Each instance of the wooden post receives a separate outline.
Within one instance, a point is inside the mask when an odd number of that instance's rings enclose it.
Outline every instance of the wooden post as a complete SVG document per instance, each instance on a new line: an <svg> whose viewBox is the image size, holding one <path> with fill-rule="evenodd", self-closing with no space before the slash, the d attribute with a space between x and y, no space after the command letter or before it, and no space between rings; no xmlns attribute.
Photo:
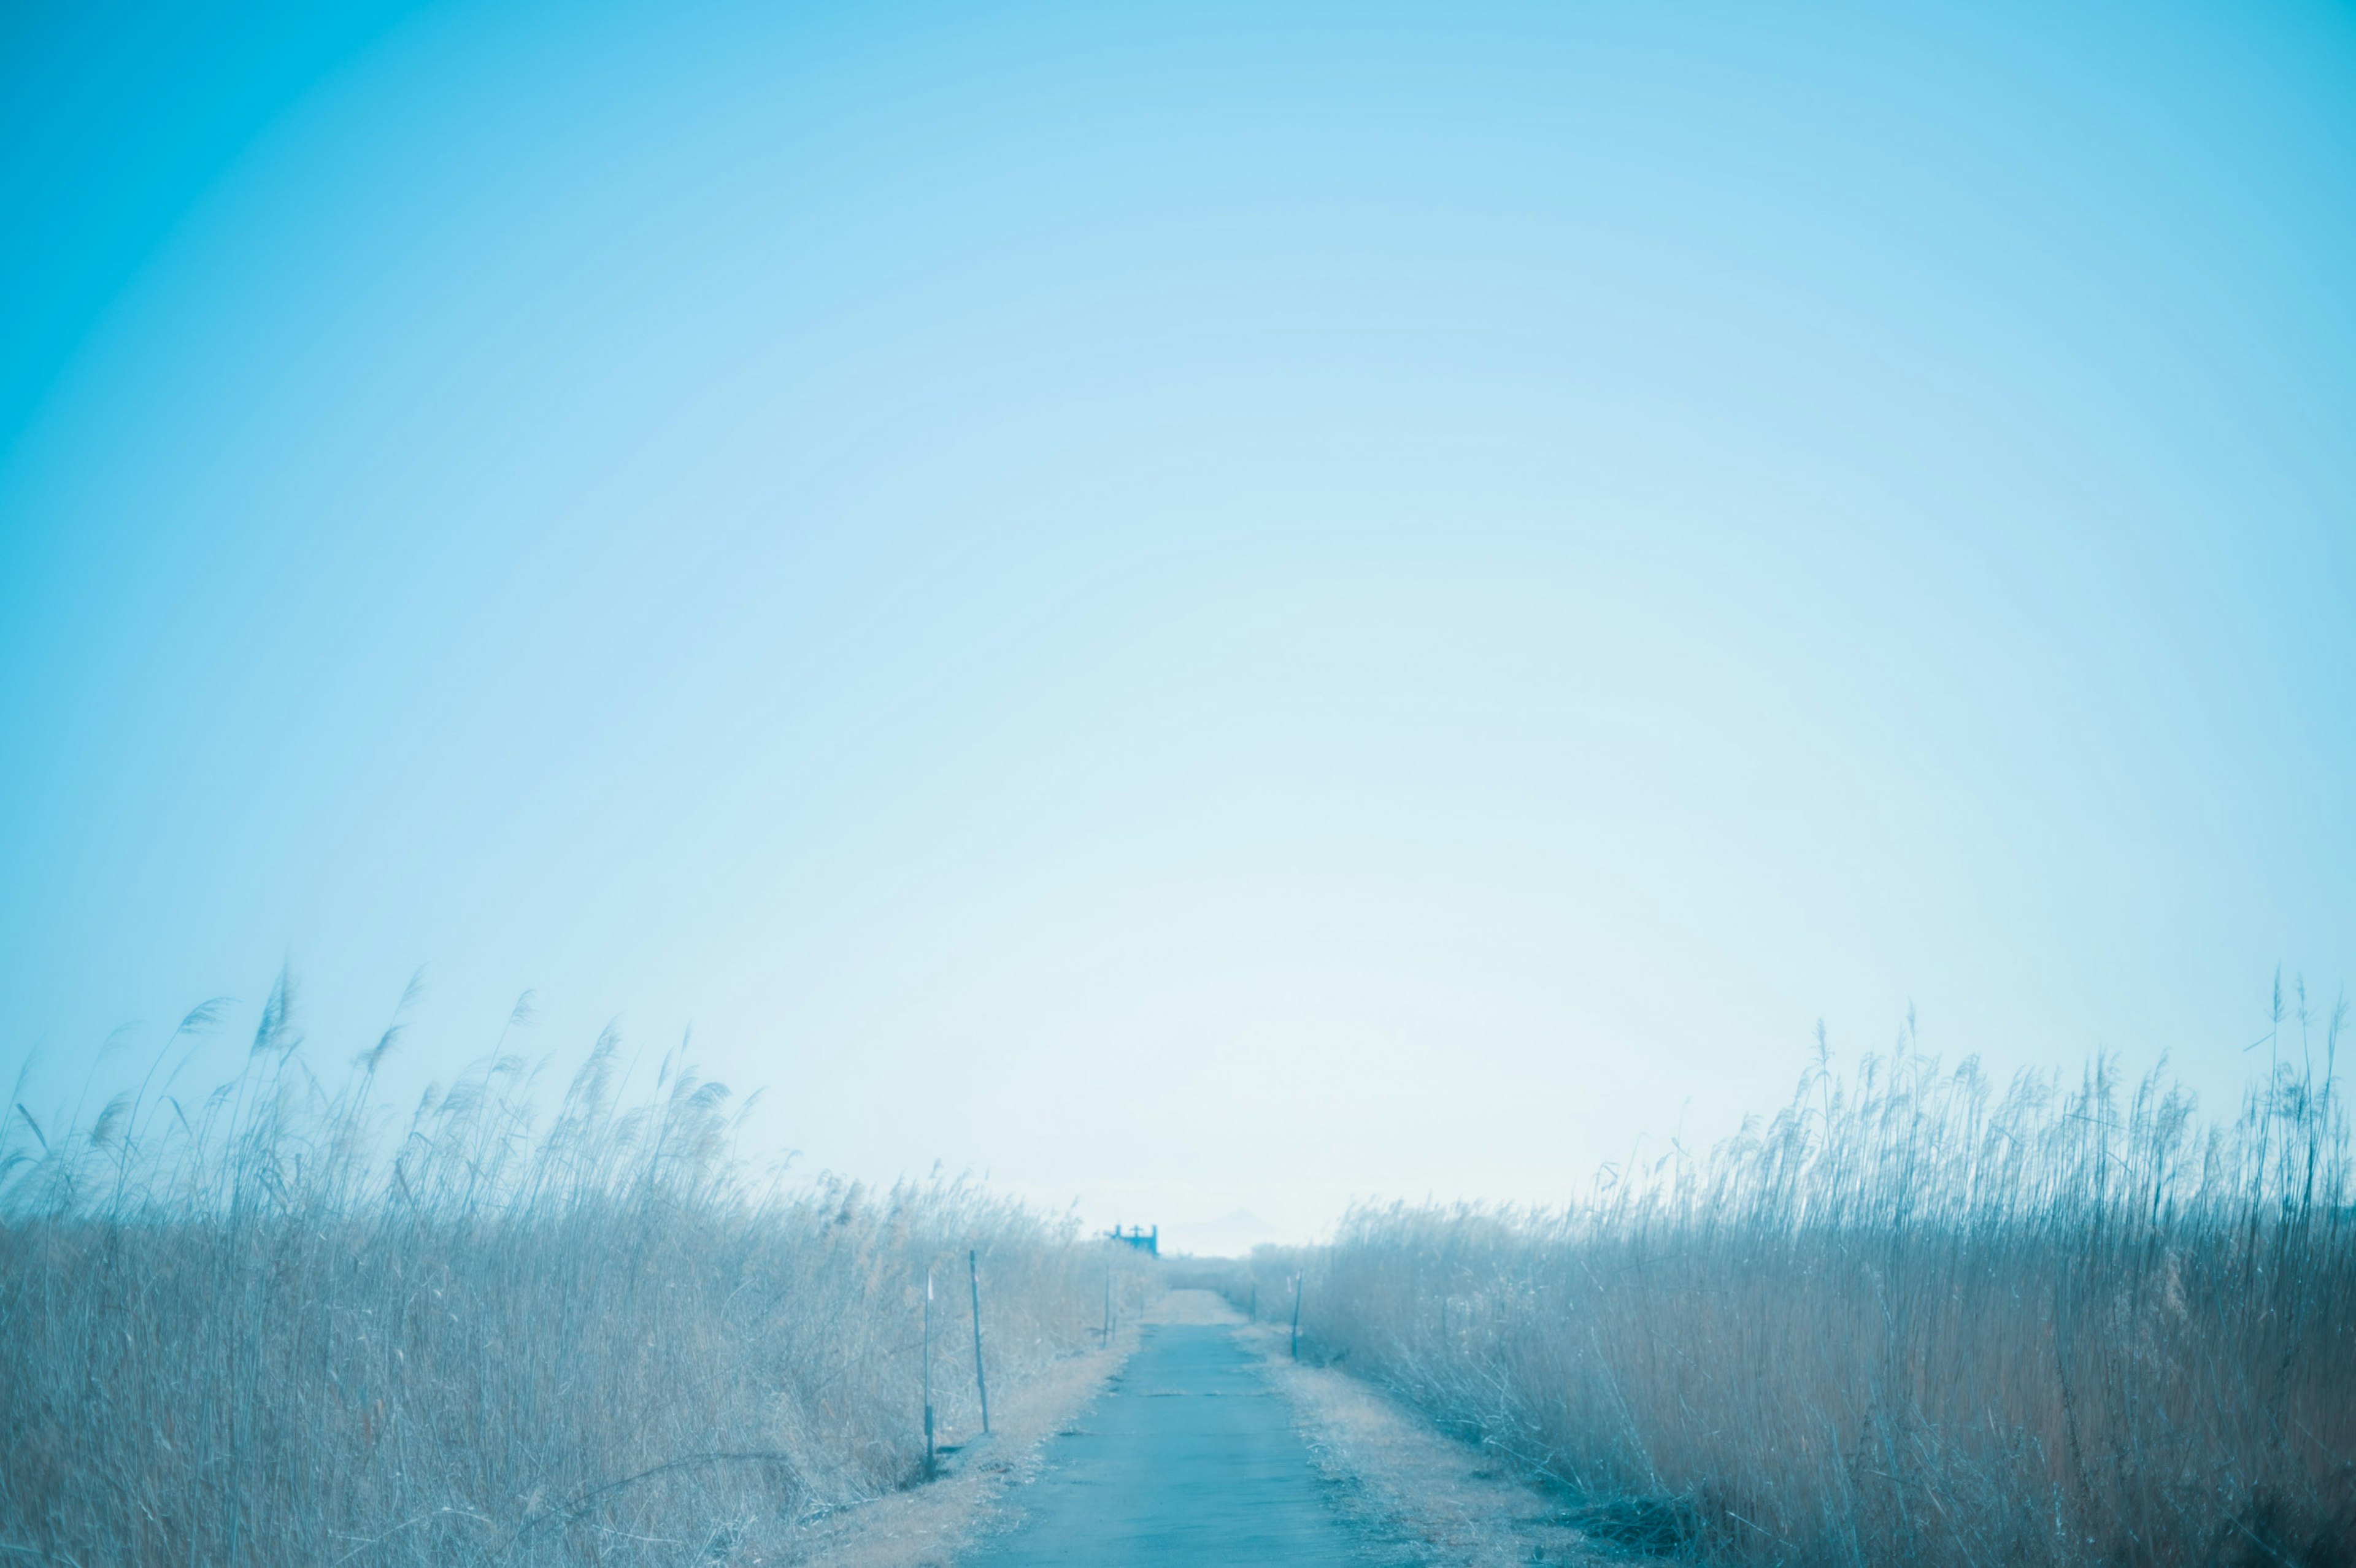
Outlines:
<svg viewBox="0 0 2356 1568"><path fill-rule="evenodd" d="M1298 1350L1301 1293L1301 1275L1296 1272L1294 1282L1294 1297L1291 1324L1290 1343L1290 1357L1294 1361L1298 1361Z"/></svg>
<svg viewBox="0 0 2356 1568"><path fill-rule="evenodd" d="M971 1299L976 1377L980 1400L982 1435L988 1436L991 1431L980 1322L977 1253L969 1249L969 1267Z"/></svg>
<svg viewBox="0 0 2356 1568"><path fill-rule="evenodd" d="M1101 1341L1108 1346L1112 1317L1112 1265L1108 1262L1105 1279L1104 1315Z"/></svg>
<svg viewBox="0 0 2356 1568"><path fill-rule="evenodd" d="M933 1272L929 1265L926 1271L923 1317L922 1376L923 1387L923 1422L926 1443L926 1461L927 1472L932 1472L936 1463L935 1436L935 1418L930 1371L932 1328L932 1306L934 1292Z"/></svg>

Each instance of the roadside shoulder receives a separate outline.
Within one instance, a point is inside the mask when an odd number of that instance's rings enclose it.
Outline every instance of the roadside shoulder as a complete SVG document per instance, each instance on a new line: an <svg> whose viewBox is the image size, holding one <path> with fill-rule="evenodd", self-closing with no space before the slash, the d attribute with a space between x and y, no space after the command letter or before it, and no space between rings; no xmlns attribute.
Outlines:
<svg viewBox="0 0 2356 1568"><path fill-rule="evenodd" d="M1289 1360L1280 1332L1259 1326L1241 1333L1264 1357L1270 1379L1289 1402L1319 1464L1376 1539L1391 1543L1398 1562L1463 1568L1524 1568L1534 1563L1591 1568L1617 1561L1566 1522L1564 1502L1509 1473L1492 1455L1434 1430L1421 1416L1387 1393L1345 1372Z"/></svg>
<svg viewBox="0 0 2356 1568"><path fill-rule="evenodd" d="M1043 1464L1044 1443L1092 1401L1135 1349L1139 1331L1132 1324L1104 1348L1069 1358L993 1402L994 1435L944 1454L939 1474L930 1482L804 1521L795 1533L789 1563L825 1563L831 1568L948 1568L975 1540L1001 1522L1011 1491L1036 1476Z"/></svg>

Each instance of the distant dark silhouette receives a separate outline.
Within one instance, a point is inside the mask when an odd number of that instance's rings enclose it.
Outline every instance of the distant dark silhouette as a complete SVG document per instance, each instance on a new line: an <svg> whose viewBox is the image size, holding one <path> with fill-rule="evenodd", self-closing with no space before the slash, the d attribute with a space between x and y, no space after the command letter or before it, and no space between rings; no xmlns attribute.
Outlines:
<svg viewBox="0 0 2356 1568"><path fill-rule="evenodd" d="M1133 1226L1125 1232L1117 1224L1107 1234L1109 1240L1128 1245L1158 1258L1158 1223L1149 1230Z"/></svg>

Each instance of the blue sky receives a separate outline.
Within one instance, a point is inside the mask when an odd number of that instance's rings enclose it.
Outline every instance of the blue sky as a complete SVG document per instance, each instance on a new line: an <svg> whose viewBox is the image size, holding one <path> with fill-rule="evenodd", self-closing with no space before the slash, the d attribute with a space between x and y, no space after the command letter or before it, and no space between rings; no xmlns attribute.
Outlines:
<svg viewBox="0 0 2356 1568"><path fill-rule="evenodd" d="M1927 1045L2010 1067L2168 1054L2213 1099L2242 1083L2276 965L2335 992L2355 954L2356 17L2334 5L764 6L720 4L22 9L0 28L0 1068L34 1059L31 1093L70 1099L119 1025L116 1066L204 996L259 997L290 961L322 1061L371 1040L416 965L428 979L406 1069L420 1083L488 1047L518 991L538 994L532 1050L576 1053L610 1016L654 1057L691 1027L708 1069L770 1094L759 1135L857 1174L965 1167L1097 1218L1199 1220L1239 1207L1301 1230L1354 1193L1558 1198L1639 1136L1709 1137L1782 1099L1820 1017L1852 1059L1919 1011Z"/></svg>

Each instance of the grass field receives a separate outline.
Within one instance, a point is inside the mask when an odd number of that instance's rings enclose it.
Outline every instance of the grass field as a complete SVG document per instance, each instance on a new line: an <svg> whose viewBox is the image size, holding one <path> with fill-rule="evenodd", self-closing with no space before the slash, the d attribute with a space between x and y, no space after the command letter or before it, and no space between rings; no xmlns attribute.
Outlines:
<svg viewBox="0 0 2356 1568"><path fill-rule="evenodd" d="M1211 1285L1284 1324L1299 1281L1303 1355L1387 1385L1435 1422L1564 1492L1566 1518L1625 1551L1731 1563L2344 1567L2356 1562L2356 1232L2348 1127L2334 1080L2340 1022L2278 1013L2267 1074L2231 1119L2208 1120L2162 1075L2126 1085L2103 1062L2072 1083L2024 1077L1999 1092L1970 1062L1946 1069L1907 1040L1844 1079L1819 1060L1787 1108L1710 1153L1604 1173L1589 1200L1561 1211L1361 1208L1325 1247L1259 1250L1247 1264L1150 1264L958 1182L870 1189L757 1179L734 1156L727 1091L666 1066L653 1099L616 1104L616 1044L602 1040L542 1121L527 1062L498 1058L390 1125L372 1094L387 1039L331 1093L310 1078L278 997L265 1012L243 1074L200 1103L177 1098L162 1072L65 1127L16 1106L0 1142L0 1556L64 1564L790 1562L807 1524L920 1477L923 1277L937 1271L935 1401L944 1443L977 1428L964 1258L980 1259L991 1380L1005 1392L1095 1339L1110 1280L1127 1300L1168 1283Z"/></svg>
<svg viewBox="0 0 2356 1568"><path fill-rule="evenodd" d="M2099 1063L2073 1085L2025 1077L1999 1093L1969 1062L1947 1071L1907 1042L1843 1082L1818 1064L1784 1112L1705 1157L1607 1172L1592 1200L1558 1212L1389 1207L1355 1211L1327 1248L1261 1251L1228 1293L1258 1292L1263 1317L1289 1309L1289 1277L1303 1274L1304 1352L1390 1385L1438 1421L1566 1488L1590 1532L1630 1548L1731 1562L1995 1568L2000 1564L2345 1564L2356 1562L2356 1244L2347 1125L2332 1081L2340 1019L2286 1021L2278 1004L2274 1070L2232 1120L2211 1125L2160 1075L2126 1086Z"/></svg>
<svg viewBox="0 0 2356 1568"><path fill-rule="evenodd" d="M1057 1224L963 1185L762 1185L732 1157L727 1091L670 1070L651 1102L615 1105L616 1042L603 1040L545 1123L536 1121L528 1064L500 1059L425 1101L404 1126L383 1127L369 1093L380 1050L333 1095L316 1086L291 1045L283 997L265 1015L245 1074L200 1104L134 1089L72 1128L12 1108L0 1191L0 1558L85 1565L755 1563L791 1557L798 1521L908 1484L924 1467L920 1355L924 1271L938 1270L935 1388L943 1442L969 1438L978 1425L966 1255L979 1253L989 1374L998 1393L1095 1338L1110 1265L1136 1290L1136 1266Z"/></svg>

